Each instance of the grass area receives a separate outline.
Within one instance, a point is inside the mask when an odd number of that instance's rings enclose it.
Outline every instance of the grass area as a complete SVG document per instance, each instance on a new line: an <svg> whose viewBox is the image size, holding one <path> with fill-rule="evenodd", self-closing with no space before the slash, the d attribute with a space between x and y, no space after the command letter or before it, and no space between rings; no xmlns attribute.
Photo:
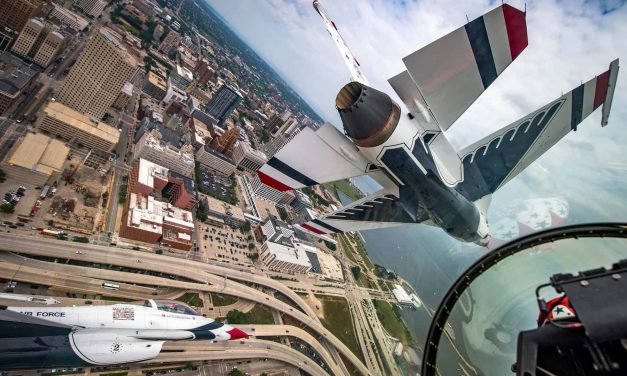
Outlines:
<svg viewBox="0 0 627 376"><path fill-rule="evenodd" d="M356 263L357 263L357 261L354 256L352 250L353 248L347 240L345 236L346 235L339 235L339 237L340 243L344 252L350 260Z"/></svg>
<svg viewBox="0 0 627 376"><path fill-rule="evenodd" d="M400 315L395 312L393 306L388 302L380 300L373 300L373 303L376 309L378 318L387 332L394 337L397 338L405 345L409 344L412 340L411 335Z"/></svg>
<svg viewBox="0 0 627 376"><path fill-rule="evenodd" d="M316 297L322 302L325 318L321 321L325 327L337 337L358 357L363 360L363 356L355 335L352 317L349 308L347 301L343 298L334 296L316 295Z"/></svg>
<svg viewBox="0 0 627 376"><path fill-rule="evenodd" d="M274 319L270 310L263 306L257 304L253 309L246 313L236 310L229 311L226 318L230 324L274 324Z"/></svg>
<svg viewBox="0 0 627 376"><path fill-rule="evenodd" d="M381 290L384 291L390 291L385 281L384 281L380 279L379 278L378 283L379 285Z"/></svg>
<svg viewBox="0 0 627 376"><path fill-rule="evenodd" d="M227 306L235 303L239 300L237 298L229 296L211 293L211 298L214 306Z"/></svg>
<svg viewBox="0 0 627 376"><path fill-rule="evenodd" d="M354 201L356 201L364 197L365 197L363 193L355 187L347 180L342 180L327 184L331 187L331 189L335 191L337 196L337 192L341 192L347 196Z"/></svg>
<svg viewBox="0 0 627 376"><path fill-rule="evenodd" d="M199 307L204 307L204 304L198 293L196 293L186 292L186 293L177 299L178 300L185 303L189 304L190 306Z"/></svg>
<svg viewBox="0 0 627 376"><path fill-rule="evenodd" d="M374 265L369 258L363 243L360 237L356 235L353 239L355 243L355 248L362 258L365 264L370 270L374 270Z"/></svg>

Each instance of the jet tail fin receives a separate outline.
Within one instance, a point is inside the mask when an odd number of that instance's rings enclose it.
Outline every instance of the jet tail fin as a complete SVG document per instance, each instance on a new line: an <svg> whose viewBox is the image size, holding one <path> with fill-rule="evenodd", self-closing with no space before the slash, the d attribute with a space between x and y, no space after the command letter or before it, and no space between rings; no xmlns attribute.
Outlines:
<svg viewBox="0 0 627 376"><path fill-rule="evenodd" d="M620 60L616 59L611 62L609 70L597 78L598 81L602 80L602 76L607 75L608 82L607 87L605 94L604 99L602 110L602 117L601 124L603 127L607 125L610 112L616 84L619 67L619 61ZM601 88L604 88L602 84L596 86ZM597 100L595 96L595 102Z"/></svg>
<svg viewBox="0 0 627 376"><path fill-rule="evenodd" d="M351 81L356 81L366 85L368 85L368 81L361 71L360 64L355 58L340 34L334 22L330 20L326 12L322 6L319 0L314 0L313 3L314 8L322 18L329 33L333 39L344 60L344 61L348 68L351 75Z"/></svg>

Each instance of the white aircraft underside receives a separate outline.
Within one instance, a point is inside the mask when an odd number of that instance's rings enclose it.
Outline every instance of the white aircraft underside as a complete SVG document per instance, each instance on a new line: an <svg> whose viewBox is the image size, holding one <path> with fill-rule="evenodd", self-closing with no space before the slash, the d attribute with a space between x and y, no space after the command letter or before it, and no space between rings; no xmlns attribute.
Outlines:
<svg viewBox="0 0 627 376"><path fill-rule="evenodd" d="M200 315L188 306L180 302L147 300L144 305L132 304L122 304L95 306L49 307L4 307L0 312L0 369L67 367L90 365L109 365L143 361L156 357L160 352L164 342L182 340L199 340L224 341L248 337L247 333L233 327Z"/></svg>
<svg viewBox="0 0 627 376"><path fill-rule="evenodd" d="M371 176L384 187L380 191L333 212L299 225L304 230L321 237L331 233L387 227L410 223L422 223L439 226L455 238L487 245L489 231L485 217L492 193L516 176L568 133L597 108L602 105L602 126L607 125L618 72L618 60L611 62L609 69L543 107L470 145L460 149L453 147L444 133L523 51L527 45L526 14L508 4L504 4L404 58L406 70L387 80L406 106L404 110L385 94L370 87L336 27L317 0L313 6L323 19L351 74L352 81L341 89L336 98L336 105L343 122L345 135L328 122L316 131L305 128L258 171L261 181L276 189L284 191L365 175Z"/></svg>

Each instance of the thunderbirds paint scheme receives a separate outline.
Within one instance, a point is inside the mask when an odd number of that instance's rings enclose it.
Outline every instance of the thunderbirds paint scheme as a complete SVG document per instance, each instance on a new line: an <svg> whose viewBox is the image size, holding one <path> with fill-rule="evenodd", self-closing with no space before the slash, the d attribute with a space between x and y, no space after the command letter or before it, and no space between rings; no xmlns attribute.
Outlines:
<svg viewBox="0 0 627 376"><path fill-rule="evenodd" d="M249 337L246 333L238 329L202 316L184 303L174 301L148 300L142 304L121 304L97 306L47 307L4 307L0 312L0 369L19 369L86 366L95 365L110 365L144 361L157 357L165 341L204 339L215 341L224 341Z"/></svg>
<svg viewBox="0 0 627 376"><path fill-rule="evenodd" d="M299 225L305 230L322 237L331 233L378 228L411 223L423 223L440 227L450 235L461 240L486 245L490 239L486 213L492 194L516 176L578 125L597 108L602 106L602 126L607 125L618 72L618 59L610 63L609 69L528 115L466 147L455 148L444 133L524 50L528 44L525 12L504 4L404 58L406 70L389 79L389 83L404 103L405 109L393 101L388 95L369 86L359 64L318 0L313 3L341 53L353 79L337 93L335 104L343 123L344 135L328 122L317 130L305 128L258 171L261 181L276 189L284 191L364 175L372 176L383 188L379 191L333 212Z"/></svg>

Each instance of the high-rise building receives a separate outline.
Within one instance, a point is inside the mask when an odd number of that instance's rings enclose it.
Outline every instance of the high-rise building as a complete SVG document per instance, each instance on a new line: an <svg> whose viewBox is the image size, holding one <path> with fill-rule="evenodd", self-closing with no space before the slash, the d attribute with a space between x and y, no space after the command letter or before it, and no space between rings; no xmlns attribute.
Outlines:
<svg viewBox="0 0 627 376"><path fill-rule="evenodd" d="M216 119L218 125L222 126L241 101L243 96L235 89L227 85L222 85L207 105L207 112Z"/></svg>
<svg viewBox="0 0 627 376"><path fill-rule="evenodd" d="M183 91L188 89L194 78L192 72L188 69L177 64L175 69L172 70L168 78L172 84Z"/></svg>
<svg viewBox="0 0 627 376"><path fill-rule="evenodd" d="M180 149L174 146L161 140L162 134L155 129L144 133L135 146L134 155L134 160L142 158L179 173L185 176L192 176L194 168L194 157L192 153L193 149L189 144L183 145Z"/></svg>
<svg viewBox="0 0 627 376"><path fill-rule="evenodd" d="M216 171L224 175L230 175L236 170L236 166L234 160L214 150L213 150L209 145L205 145L196 151L196 159L202 166L214 171Z"/></svg>
<svg viewBox="0 0 627 376"><path fill-rule="evenodd" d="M111 106L126 82L130 82L137 69L137 60L129 54L124 46L116 37L113 31L107 28L103 28L92 36L69 73L57 96L58 100L80 112L99 118L103 116L106 110Z"/></svg>
<svg viewBox="0 0 627 376"><path fill-rule="evenodd" d="M233 155L233 151L236 143L238 142L241 132L239 126L230 128L220 136L218 136L211 141L210 146L212 148L218 152L230 157Z"/></svg>
<svg viewBox="0 0 627 376"><path fill-rule="evenodd" d="M103 11L107 4L104 0L76 0L74 3L77 7L84 11L87 14L93 17L98 17Z"/></svg>
<svg viewBox="0 0 627 376"><path fill-rule="evenodd" d="M306 273L310 271L312 267L311 263L305 251L305 248L298 244L294 246L281 244L267 241L260 247L260 259L266 267L272 270L280 272L301 273Z"/></svg>
<svg viewBox="0 0 627 376"><path fill-rule="evenodd" d="M208 61L203 57L197 64L194 70L194 73L197 78L198 82L201 86L205 86L214 75L215 70L208 65Z"/></svg>
<svg viewBox="0 0 627 376"><path fill-rule="evenodd" d="M15 42L12 48L12 52L43 67L47 67L53 60L56 55L61 49L65 41L65 37L57 31L53 30L50 25L44 22L40 19L32 18L25 25Z"/></svg>
<svg viewBox="0 0 627 376"><path fill-rule="evenodd" d="M34 12L43 2L39 0L2 0L0 3L0 25L15 31L20 31L24 26Z"/></svg>
<svg viewBox="0 0 627 376"><path fill-rule="evenodd" d="M286 204L290 202L294 198L288 195L284 192L275 189L265 184L260 180L258 175L255 174L250 183L251 190L253 194L276 204Z"/></svg>
<svg viewBox="0 0 627 376"><path fill-rule="evenodd" d="M240 168L250 173L254 173L260 168L267 162L267 158L264 153L254 149L248 144L239 140L234 147L233 156L238 168Z"/></svg>
<svg viewBox="0 0 627 376"><path fill-rule="evenodd" d="M278 135L263 146L265 153L269 158L273 156L299 133L300 133L300 128L297 128L290 134L286 136L285 134Z"/></svg>
<svg viewBox="0 0 627 376"><path fill-rule="evenodd" d="M27 21L11 49L11 52L22 57L26 57L33 48L40 34L41 34L45 27L44 23L39 19L33 18Z"/></svg>
<svg viewBox="0 0 627 376"><path fill-rule="evenodd" d="M167 83L165 79L155 73L151 71L147 74L147 78L144 83L143 91L147 94L160 101L165 97L167 89Z"/></svg>
<svg viewBox="0 0 627 376"><path fill-rule="evenodd" d="M180 34L171 29L164 39L159 45L158 49L165 54L169 54L177 49L180 42L181 38Z"/></svg>

